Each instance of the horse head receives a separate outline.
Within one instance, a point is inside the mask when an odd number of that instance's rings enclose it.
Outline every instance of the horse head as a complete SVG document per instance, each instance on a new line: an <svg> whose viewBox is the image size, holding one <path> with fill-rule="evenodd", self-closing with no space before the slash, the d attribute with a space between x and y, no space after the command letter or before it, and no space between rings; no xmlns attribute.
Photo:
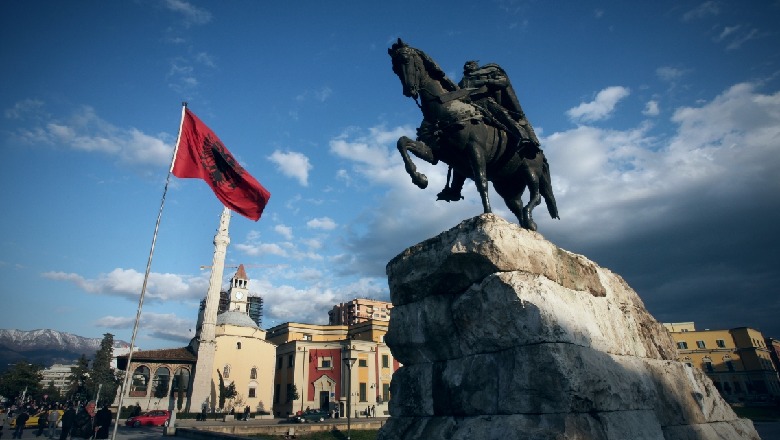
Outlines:
<svg viewBox="0 0 780 440"><path fill-rule="evenodd" d="M403 88L403 92L404 96L411 97L416 100L419 95L420 90L424 88L426 83L432 80L438 83L444 90L453 91L457 89L456 84L449 79L435 61L424 52L408 45L399 38L397 42L392 45L388 52L392 59L393 70L401 81Z"/></svg>
<svg viewBox="0 0 780 440"><path fill-rule="evenodd" d="M422 60L419 55L418 50L411 47L398 38L398 41L392 45L388 52L392 59L393 72L398 76L402 84L404 96L411 97L416 100L418 96L423 72Z"/></svg>

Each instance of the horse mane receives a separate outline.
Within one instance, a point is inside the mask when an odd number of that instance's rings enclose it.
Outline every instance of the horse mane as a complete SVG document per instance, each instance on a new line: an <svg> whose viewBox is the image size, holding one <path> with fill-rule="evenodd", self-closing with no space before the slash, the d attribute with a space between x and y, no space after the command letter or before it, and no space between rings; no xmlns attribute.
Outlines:
<svg viewBox="0 0 780 440"><path fill-rule="evenodd" d="M447 77L443 70L438 65L433 59L424 52L418 49L415 49L422 60L428 72L433 79L438 80L445 90L450 91L454 91L458 89L457 85Z"/></svg>

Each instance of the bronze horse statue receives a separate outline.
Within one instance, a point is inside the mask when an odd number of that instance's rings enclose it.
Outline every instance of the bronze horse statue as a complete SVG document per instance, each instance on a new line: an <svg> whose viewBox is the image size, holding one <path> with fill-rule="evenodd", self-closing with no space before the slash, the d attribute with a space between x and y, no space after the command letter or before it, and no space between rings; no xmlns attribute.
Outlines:
<svg viewBox="0 0 780 440"><path fill-rule="evenodd" d="M501 128L488 124L477 106L470 103L467 89L461 89L447 78L439 66L421 50L410 47L400 39L387 51L392 59L393 71L400 78L405 96L414 98L423 112L423 121L418 130L418 141L404 136L398 139L397 147L403 158L406 170L416 185L424 190L428 183L426 176L418 172L408 152L434 165L441 161L447 164L458 173L474 180L482 201L484 213L492 213L488 193L488 181L493 182L494 189L504 200L508 208L518 219L522 227L535 231L537 227L532 217L532 211L540 202L543 195L551 218L559 218L551 182L549 167L542 151L537 147L517 147L519 139L513 139ZM530 201L525 207L520 199L527 185L530 192Z"/></svg>

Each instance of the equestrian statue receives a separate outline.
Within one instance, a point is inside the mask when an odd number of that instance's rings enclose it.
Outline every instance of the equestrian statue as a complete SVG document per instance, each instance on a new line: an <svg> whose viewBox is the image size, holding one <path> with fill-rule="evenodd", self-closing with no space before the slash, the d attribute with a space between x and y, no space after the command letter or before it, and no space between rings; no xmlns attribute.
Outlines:
<svg viewBox="0 0 780 440"><path fill-rule="evenodd" d="M413 98L423 113L423 121L418 129L416 141L403 135L397 142L397 147L403 158L406 170L419 188L427 188L427 176L418 172L408 152L434 165L441 161L449 165L447 184L438 195L438 200L455 201L462 199L461 190L467 177L474 181L479 192L485 214L492 212L488 195L488 181L492 182L495 190L503 199L522 227L535 231L537 227L531 212L544 198L550 217L559 218L551 182L549 167L536 136L522 109L504 70L496 64L479 65L473 60L464 65L464 76L458 86L447 78L441 68L423 51L410 47L400 39L387 50L392 59L393 72L400 78L404 95ZM521 196L527 186L530 193L530 203L523 205Z"/></svg>

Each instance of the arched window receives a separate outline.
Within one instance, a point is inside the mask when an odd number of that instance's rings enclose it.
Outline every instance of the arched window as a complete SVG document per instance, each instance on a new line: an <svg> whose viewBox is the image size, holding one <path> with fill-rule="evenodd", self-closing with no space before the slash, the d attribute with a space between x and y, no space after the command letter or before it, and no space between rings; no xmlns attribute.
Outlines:
<svg viewBox="0 0 780 440"><path fill-rule="evenodd" d="M223 369L223 378L227 379L228 378L230 377L230 365L225 365Z"/></svg>
<svg viewBox="0 0 780 440"><path fill-rule="evenodd" d="M171 395L175 397L181 392L185 397L188 391L190 380L190 371L185 368L181 367L176 370L176 372L172 378Z"/></svg>
<svg viewBox="0 0 780 440"><path fill-rule="evenodd" d="M141 397L146 396L149 381L150 377L150 371L148 367L142 365L136 368L133 374L130 392L130 396L135 397Z"/></svg>
<svg viewBox="0 0 780 440"><path fill-rule="evenodd" d="M256 367L252 367L250 371L250 379L253 379L251 380L257 379L257 369Z"/></svg>
<svg viewBox="0 0 780 440"><path fill-rule="evenodd" d="M155 372L153 383L153 389L154 397L160 398L165 397L168 393L170 382L170 370L166 367L159 367Z"/></svg>
<svg viewBox="0 0 780 440"><path fill-rule="evenodd" d="M239 349L240 351L241 347L241 342L237 342L236 345L237 343L237 349Z"/></svg>

